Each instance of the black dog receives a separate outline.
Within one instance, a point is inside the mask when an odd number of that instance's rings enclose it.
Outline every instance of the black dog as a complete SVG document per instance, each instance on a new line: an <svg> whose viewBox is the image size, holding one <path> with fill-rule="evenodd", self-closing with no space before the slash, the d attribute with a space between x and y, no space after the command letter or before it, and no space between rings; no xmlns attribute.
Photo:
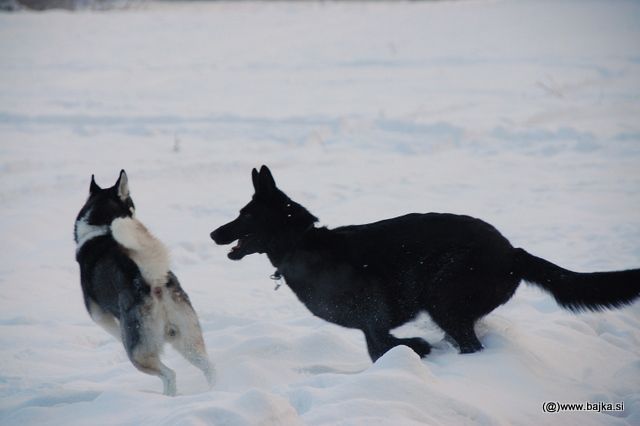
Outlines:
<svg viewBox="0 0 640 426"><path fill-rule="evenodd" d="M474 331L475 322L511 298L522 279L533 283L551 293L560 305L573 311L615 308L631 303L640 296L640 270L576 274L512 246L493 226L473 217L440 213L410 214L369 224L348 226L331 229L314 227L317 218L278 189L268 167L262 166L260 172L253 168L252 177L255 194L236 219L212 232L211 237L218 245L238 241L227 257L236 261L251 253L265 253L289 286L313 314L330 322L364 331L370 356L374 361L395 345L405 344L423 357L430 352L430 344L421 338L399 339L388 332L426 311L459 348L461 353L471 353L483 348Z"/></svg>

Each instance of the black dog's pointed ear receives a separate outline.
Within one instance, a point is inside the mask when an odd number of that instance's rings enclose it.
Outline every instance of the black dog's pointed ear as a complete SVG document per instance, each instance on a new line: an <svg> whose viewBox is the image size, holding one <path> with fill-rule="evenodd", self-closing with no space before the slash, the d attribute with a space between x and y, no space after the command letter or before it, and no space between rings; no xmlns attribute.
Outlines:
<svg viewBox="0 0 640 426"><path fill-rule="evenodd" d="M123 168L120 173L119 177L114 186L114 187L119 198L124 201L129 197L129 191L128 178L126 173Z"/></svg>
<svg viewBox="0 0 640 426"><path fill-rule="evenodd" d="M253 168L252 171L252 181L255 193L256 192L258 192L259 188L259 174L256 168Z"/></svg>
<svg viewBox="0 0 640 426"><path fill-rule="evenodd" d="M92 174L91 178L90 189L90 194L93 194L101 190L101 189L97 184L95 181L95 178L93 174Z"/></svg>
<svg viewBox="0 0 640 426"><path fill-rule="evenodd" d="M260 171L259 178L260 192L267 194L271 193L277 189L275 181L268 167L262 164Z"/></svg>

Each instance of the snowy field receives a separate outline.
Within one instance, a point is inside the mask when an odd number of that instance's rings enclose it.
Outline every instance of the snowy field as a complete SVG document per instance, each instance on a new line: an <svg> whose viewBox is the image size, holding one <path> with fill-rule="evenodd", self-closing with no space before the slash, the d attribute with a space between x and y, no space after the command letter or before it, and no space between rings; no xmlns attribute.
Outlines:
<svg viewBox="0 0 640 426"><path fill-rule="evenodd" d="M640 3L629 1L478 1L338 3L321 2L147 4L134 10L0 14L0 425L89 425L93 424L156 425L632 425L640 425L640 303L617 311L576 315L560 310L550 296L524 284L508 304L499 308L477 325L484 352L460 356L426 317L396 331L397 335L426 337L437 349L423 361L405 347L397 347L371 365L362 334L314 318L285 286L275 292L267 257L255 255L233 263L208 237L210 231L233 218L252 194L250 169L267 163L282 189L331 227L368 222L409 212L444 211L478 216L495 225L514 244L572 270L589 271L640 267ZM160 380L134 370L121 345L91 321L83 306L72 235L74 219L86 197L92 172L103 187L113 185L121 168L127 169L138 216L171 250L173 267L199 314L208 350L218 369L217 385L209 391L202 374L169 348L164 360L177 373L178 397L164 397ZM624 402L624 412L546 414L541 410L543 402Z"/></svg>

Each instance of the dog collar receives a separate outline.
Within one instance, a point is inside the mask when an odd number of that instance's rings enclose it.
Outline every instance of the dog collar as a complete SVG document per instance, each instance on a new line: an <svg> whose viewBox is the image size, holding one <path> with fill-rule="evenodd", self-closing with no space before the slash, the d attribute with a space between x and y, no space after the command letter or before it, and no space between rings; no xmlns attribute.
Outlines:
<svg viewBox="0 0 640 426"><path fill-rule="evenodd" d="M276 286L273 291L277 291L281 286L280 280L282 279L282 275L280 271L277 268L275 271L269 278L275 281L276 281Z"/></svg>

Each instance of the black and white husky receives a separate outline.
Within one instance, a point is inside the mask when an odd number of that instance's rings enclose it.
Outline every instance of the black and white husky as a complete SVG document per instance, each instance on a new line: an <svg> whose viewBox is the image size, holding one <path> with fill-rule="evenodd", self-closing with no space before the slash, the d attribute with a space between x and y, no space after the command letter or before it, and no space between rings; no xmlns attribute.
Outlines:
<svg viewBox="0 0 640 426"><path fill-rule="evenodd" d="M92 319L115 337L122 342L133 365L142 372L161 377L164 387L164 395L176 395L175 373L161 362L160 357L165 341L169 343L189 361L203 372L211 387L213 383L215 370L208 357L197 316L177 278L169 269L169 255L165 246L147 230L145 226L135 217L135 208L129 193L128 179L123 169L113 188L101 189L92 177L88 199L80 211L75 222L76 259L79 264L82 290L86 307Z"/></svg>
<svg viewBox="0 0 640 426"><path fill-rule="evenodd" d="M460 215L432 213L422 214L414 213L369 224L345 226L333 229L315 227L317 218L278 189L269 168L263 166L259 172L253 168L252 177L255 192L249 203L242 208L237 218L211 232L211 238L220 245L238 241L227 256L235 261L253 253L265 253L287 284L313 314L335 324L363 330L370 356L374 361L395 345L407 345L422 357L430 352L430 344L421 338L395 338L389 331L412 319L420 312L427 312L463 354L483 349L473 329L476 321L510 299L522 280L532 283L550 293L561 306L574 311L611 309L629 304L640 298L640 269L612 272L578 273L567 270L512 246L494 227L479 219Z"/></svg>

